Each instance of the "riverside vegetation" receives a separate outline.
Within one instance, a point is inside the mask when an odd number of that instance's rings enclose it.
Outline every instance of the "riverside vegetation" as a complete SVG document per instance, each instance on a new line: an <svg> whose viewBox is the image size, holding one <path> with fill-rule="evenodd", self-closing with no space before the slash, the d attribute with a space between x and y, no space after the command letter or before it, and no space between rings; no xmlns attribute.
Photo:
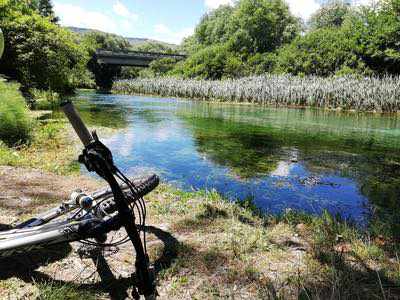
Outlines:
<svg viewBox="0 0 400 300"><path fill-rule="evenodd" d="M163 77L157 78L145 78L117 81L112 89L117 93L136 94L153 94L164 96L180 97L205 100L216 100L230 102L244 102L282 106L304 106L363 111L396 112L400 110L400 78L387 76L382 78L367 77L359 78L350 76L333 78L312 77L296 77L288 75L267 75L255 77L248 77L239 79L211 80L186 80L178 78Z"/></svg>
<svg viewBox="0 0 400 300"><path fill-rule="evenodd" d="M163 299L179 299L183 297L200 299L239 296L251 299L311 299L342 298L396 299L399 295L400 271L398 237L397 232L361 229L325 212L320 216L301 213L289 210L277 215L264 214L255 207L250 200L231 203L214 191L185 192L165 184L148 196L149 216L148 224L167 231L172 236L162 243L150 235L149 251L151 260L161 268L157 275L157 286ZM34 197L29 211L16 205L4 203L0 205L0 222L5 224L23 219L52 205L58 191L57 182L69 182L67 186L76 187L78 170L75 160L79 151L73 145L77 142L76 137L66 131L65 121L34 121L30 116L30 148L17 143L15 147L2 145L0 153L0 164L13 166L25 175L33 171L19 167L32 167L49 172L41 175L51 177L56 186L54 192L38 193L29 189L32 185L41 190L39 182L18 178L11 169L3 170L0 183L10 176L15 180L24 182L24 197ZM99 278L84 279L94 271L90 261L80 259L75 251L69 250L60 257L60 261L42 265L39 272L17 264L18 272L10 277L0 272L0 296L6 298L17 293L21 298L54 299L90 299L107 298L110 291L106 286L98 285ZM122 249L110 259L113 270L118 274L122 274L132 260L129 249ZM89 273L77 279L75 266L80 266ZM2 194L7 196L14 188L2 182ZM122 291L130 288L117 280L113 285ZM26 106L22 106L29 118L30 113ZM54 173L69 175L65 177L57 177ZM13 84L14 93L20 97ZM31 280L26 280L26 273L30 276Z"/></svg>
<svg viewBox="0 0 400 300"><path fill-rule="evenodd" d="M375 7L354 7L340 1L330 2L315 14L306 28L290 12L286 4L279 0L240 0L233 6L223 6L205 15L193 35L180 46L190 57L184 62L159 61L153 63L148 72L97 65L93 58L95 49L124 50L130 48L125 40L112 35L93 33L80 37L59 26L49 1L0 1L0 25L6 37L5 57L0 60L0 72L20 82L21 88L15 84L0 82L0 165L12 166L1 173L0 182L8 178L14 169L26 175L36 167L52 178L57 174L66 175L59 180L75 186L79 170L75 137L66 130L66 120L42 120L29 108L50 108L57 103L57 94L72 93L78 86L108 88L117 77L146 76L151 77L168 75L176 77L143 79L116 83L116 89L128 93L156 93L176 96L285 105L313 105L321 107L384 111L398 111L399 88L399 0L379 1ZM312 299L341 298L399 299L400 271L398 232L380 230L379 223L373 232L359 228L327 213L317 216L288 210L280 215L266 215L256 209L250 200L236 203L229 202L213 191L185 192L163 184L149 199L149 223L167 230L173 237L164 246L160 242L149 245L151 260L162 266L156 280L162 297L169 299L185 297L198 299L239 296L255 299L275 298ZM109 288L101 285L98 278L76 281L76 267L81 261L72 250L59 262L47 265L47 260L38 271L26 264L20 274L9 277L0 272L0 297L9 298L18 294L21 298L46 299L73 299L108 298ZM0 201L0 225L28 217L26 208ZM54 194L32 193L27 189L23 196L33 198L28 207L33 213L51 205ZM130 258L123 251L115 256L119 267L131 266ZM129 288L117 280L114 286L123 290ZM0 183L3 195L13 192ZM329 78L335 76L355 75L355 77ZM30 184L24 177L22 181L25 187ZM66 278L54 279L56 273ZM263 73L292 75L276 76ZM27 104L18 89L24 93Z"/></svg>

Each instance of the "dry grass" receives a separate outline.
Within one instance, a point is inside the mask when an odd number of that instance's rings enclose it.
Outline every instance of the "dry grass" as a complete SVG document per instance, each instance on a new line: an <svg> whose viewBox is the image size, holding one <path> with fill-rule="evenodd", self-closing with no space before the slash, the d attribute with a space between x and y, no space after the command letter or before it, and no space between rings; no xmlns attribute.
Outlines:
<svg viewBox="0 0 400 300"><path fill-rule="evenodd" d="M221 298L252 299L393 299L399 298L400 264L396 255L395 244L370 237L347 225L338 222L328 215L317 217L301 215L291 211L279 217L263 216L249 209L226 201L214 192L183 192L166 185L162 185L147 198L149 211L148 246L151 261L154 265L160 299L217 299ZM21 258L23 262L9 261L0 265L0 298L14 297L28 299L107 299L111 296L122 300L130 295L131 282L130 275L133 270L132 248L129 244L122 246L117 253L106 257L106 262L100 258L79 258L79 242L71 245L50 249L40 255ZM25 179L26 194L14 191L10 186L1 193L22 197L38 197L28 207L8 206L0 205L1 223L6 223L7 219L19 219L32 210L36 212L50 205L45 199L54 199L62 195L57 194L58 190L74 189L83 183L74 177L55 176L53 194L43 198L40 191L48 188L46 181L28 175ZM18 175L31 174L20 169L14 171L13 180L18 181ZM97 187L98 183L87 180L86 188Z"/></svg>

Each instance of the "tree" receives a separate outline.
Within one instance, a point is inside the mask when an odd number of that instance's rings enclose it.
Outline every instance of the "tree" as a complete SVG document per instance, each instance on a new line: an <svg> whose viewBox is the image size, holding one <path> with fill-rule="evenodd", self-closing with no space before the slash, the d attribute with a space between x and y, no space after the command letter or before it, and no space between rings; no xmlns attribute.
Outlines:
<svg viewBox="0 0 400 300"><path fill-rule="evenodd" d="M349 1L337 0L331 0L322 5L311 17L309 23L310 29L314 30L327 27L340 27L343 23L345 19L351 11L351 4Z"/></svg>
<svg viewBox="0 0 400 300"><path fill-rule="evenodd" d="M185 62L183 66L183 73L185 77L191 78L196 77L206 79L220 79L223 77L228 54L226 46L222 45L212 45L204 48L188 58Z"/></svg>
<svg viewBox="0 0 400 300"><path fill-rule="evenodd" d="M357 55L362 58L366 65L377 74L382 74L386 73L395 74L400 74L400 13L399 9L400 5L400 0L390 0L380 2L380 5L376 7L363 7L346 20L343 25L343 30L352 38L354 46L354 50Z"/></svg>
<svg viewBox="0 0 400 300"><path fill-rule="evenodd" d="M232 20L233 26L242 32L238 37L242 39L241 44L244 45L243 50L244 54L251 54L269 52L274 50L282 45L291 41L297 34L300 28L299 20L291 14L287 5L283 0L240 0L237 4ZM234 40L231 44L235 44ZM243 43L243 36L245 43Z"/></svg>
<svg viewBox="0 0 400 300"><path fill-rule="evenodd" d="M193 36L186 39L182 47L190 55L186 62L177 66L176 74L183 74L188 77L198 77L210 79L218 79L224 77L239 77L247 74L248 70L253 68L246 68L247 61L256 54L272 52L282 45L288 43L294 39L300 31L300 21L290 13L287 4L282 0L239 0L232 6L222 6L204 15Z"/></svg>
<svg viewBox="0 0 400 300"><path fill-rule="evenodd" d="M273 63L273 71L279 73L290 73L294 75L304 74L308 75L327 76L333 75L337 73L349 72L351 70L355 70L352 72L363 73L368 72L368 69L356 51L356 46L352 37L349 33L343 30L331 28L321 28L305 35L297 37L292 43L281 48L276 52L276 56Z"/></svg>
<svg viewBox="0 0 400 300"><path fill-rule="evenodd" d="M231 6L225 5L218 8L204 15L195 30L194 38L197 43L203 46L209 46L215 44L227 42L231 34L233 34L236 29L233 25L232 17L235 9Z"/></svg>
<svg viewBox="0 0 400 300"><path fill-rule="evenodd" d="M19 81L22 85L22 89L26 91L33 88L51 90L62 93L68 93L74 89L74 85L79 75L85 67L86 58L84 50L76 43L75 35L68 31L52 23L38 14L34 7L26 6L24 1L7 1L0 4L0 26L3 30L6 40L4 55L0 63L0 68L3 73Z"/></svg>
<svg viewBox="0 0 400 300"><path fill-rule="evenodd" d="M56 23L60 20L55 15L51 1L52 0L39 0L38 7L39 14L45 17L49 18L52 23Z"/></svg>
<svg viewBox="0 0 400 300"><path fill-rule="evenodd" d="M150 63L149 66L150 71L156 76L161 76L166 74L173 69L175 65L177 62L177 60L173 58L160 58L162 59L155 60Z"/></svg>

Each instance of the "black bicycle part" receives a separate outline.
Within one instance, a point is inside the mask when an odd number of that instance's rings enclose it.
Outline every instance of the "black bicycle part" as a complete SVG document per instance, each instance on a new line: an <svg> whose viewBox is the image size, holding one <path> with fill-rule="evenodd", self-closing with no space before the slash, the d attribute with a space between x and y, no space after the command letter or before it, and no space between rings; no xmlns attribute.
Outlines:
<svg viewBox="0 0 400 300"><path fill-rule="evenodd" d="M94 139L90 144L86 146L79 158L79 161L85 165L90 172L95 172L109 184L113 194L115 203L119 214L120 223L125 229L136 251L136 260L135 264L136 272L136 282L138 293L146 296L154 295L154 287L150 279L150 276L148 268L148 257L144 250L143 245L140 238L139 231L135 223L135 217L128 204L123 192L114 176L117 170L113 162L111 151L103 144L99 141L97 135L93 134Z"/></svg>

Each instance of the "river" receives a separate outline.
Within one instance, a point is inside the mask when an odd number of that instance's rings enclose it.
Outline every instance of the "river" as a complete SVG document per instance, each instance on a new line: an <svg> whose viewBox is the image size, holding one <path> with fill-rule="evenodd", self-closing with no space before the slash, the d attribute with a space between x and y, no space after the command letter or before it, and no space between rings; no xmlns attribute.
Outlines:
<svg viewBox="0 0 400 300"><path fill-rule="evenodd" d="M293 109L211 103L178 99L108 94L83 91L73 98L89 127L104 126L121 129L103 139L104 143L111 148L117 165L129 175L154 172L160 175L162 179L185 190L214 189L229 199L251 199L257 206L270 213L278 213L288 209L294 209L318 214L325 210L362 225L374 214L379 214L381 219L389 211L398 210L400 186L400 125L398 116L360 113L343 113L311 109Z"/></svg>

